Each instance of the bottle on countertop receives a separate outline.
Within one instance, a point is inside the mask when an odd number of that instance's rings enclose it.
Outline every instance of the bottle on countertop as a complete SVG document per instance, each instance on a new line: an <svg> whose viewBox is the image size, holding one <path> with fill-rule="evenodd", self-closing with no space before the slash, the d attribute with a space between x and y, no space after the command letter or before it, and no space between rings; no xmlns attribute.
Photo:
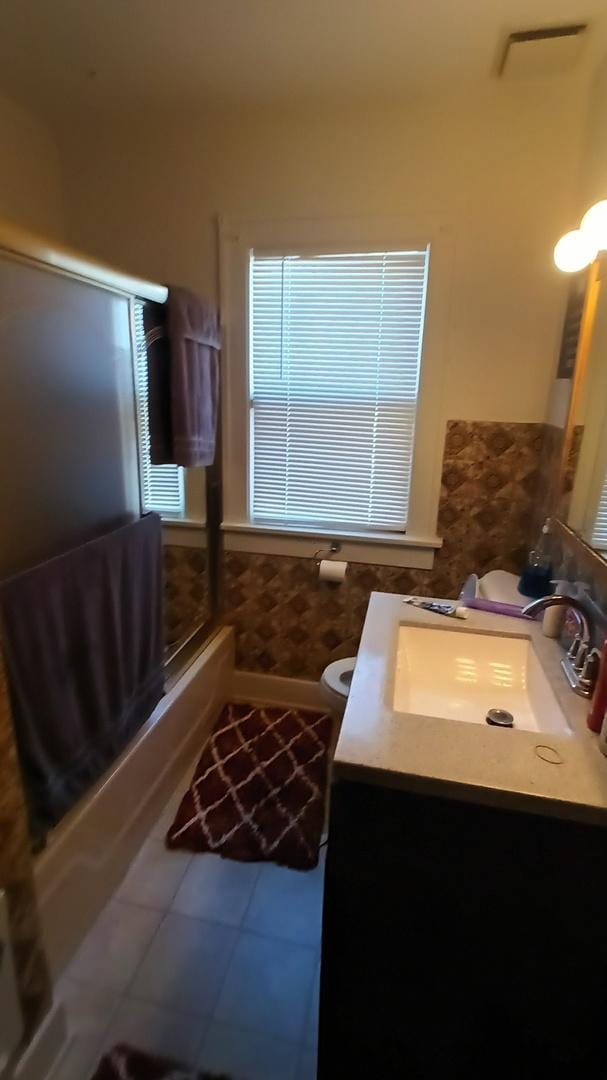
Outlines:
<svg viewBox="0 0 607 1080"><path fill-rule="evenodd" d="M604 718L602 726L600 730L599 739L599 747L602 753L607 757L607 722Z"/></svg>
<svg viewBox="0 0 607 1080"><path fill-rule="evenodd" d="M568 648L578 633L578 623L573 612L569 609L564 609L565 614L562 639L561 640L565 648ZM590 586L586 583L582 581L568 582L567 596L569 595L583 601L585 600L590 602Z"/></svg>
<svg viewBox="0 0 607 1080"><path fill-rule="evenodd" d="M519 591L524 595L536 598L544 597L552 592L552 566L550 552L550 519L547 519L543 527L538 541L535 547L530 551L519 582Z"/></svg>
<svg viewBox="0 0 607 1080"><path fill-rule="evenodd" d="M607 639L602 645L600 665L590 710L587 717L587 723L590 730L601 735L601 750L607 755L607 730L603 733L603 728L607 729L607 725L604 721L607 708Z"/></svg>

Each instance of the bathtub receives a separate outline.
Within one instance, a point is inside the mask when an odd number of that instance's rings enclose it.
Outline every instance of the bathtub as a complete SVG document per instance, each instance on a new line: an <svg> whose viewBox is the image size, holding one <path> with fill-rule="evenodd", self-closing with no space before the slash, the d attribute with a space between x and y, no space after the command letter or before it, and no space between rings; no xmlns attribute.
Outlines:
<svg viewBox="0 0 607 1080"><path fill-rule="evenodd" d="M59 977L121 879L188 764L200 750L230 692L234 661L234 637L232 628L223 628L215 635L159 703L154 712L111 768L50 834L46 849L36 858L34 872L45 947L54 980Z"/></svg>

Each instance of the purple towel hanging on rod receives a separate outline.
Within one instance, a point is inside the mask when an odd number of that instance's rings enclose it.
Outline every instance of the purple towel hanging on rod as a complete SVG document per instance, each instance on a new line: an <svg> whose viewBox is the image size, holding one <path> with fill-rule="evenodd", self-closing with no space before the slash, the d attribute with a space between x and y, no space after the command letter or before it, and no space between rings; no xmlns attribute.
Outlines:
<svg viewBox="0 0 607 1080"><path fill-rule="evenodd" d="M164 641L161 522L157 514L150 514L0 583L0 624L16 737L33 832L38 840L103 773L149 716L162 695L164 686Z"/></svg>
<svg viewBox="0 0 607 1080"><path fill-rule="evenodd" d="M219 385L219 360L220 338L217 307L184 289L169 287L167 305L145 304L144 315L148 360L148 398L150 433L150 455L153 464L176 464L188 467L212 465L215 455Z"/></svg>

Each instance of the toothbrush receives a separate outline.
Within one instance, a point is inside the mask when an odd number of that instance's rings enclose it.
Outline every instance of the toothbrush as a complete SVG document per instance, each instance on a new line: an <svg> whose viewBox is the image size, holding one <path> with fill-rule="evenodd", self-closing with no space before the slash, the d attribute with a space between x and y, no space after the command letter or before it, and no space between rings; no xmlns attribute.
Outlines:
<svg viewBox="0 0 607 1080"><path fill-rule="evenodd" d="M525 619L531 618L523 614L523 607L503 602L499 602L479 597L466 600L467 606L471 609L479 610L502 615Z"/></svg>
<svg viewBox="0 0 607 1080"><path fill-rule="evenodd" d="M468 618L468 610L465 606L446 603L441 603L433 601L425 601L413 596L403 598L402 602L431 612L453 618L464 619Z"/></svg>

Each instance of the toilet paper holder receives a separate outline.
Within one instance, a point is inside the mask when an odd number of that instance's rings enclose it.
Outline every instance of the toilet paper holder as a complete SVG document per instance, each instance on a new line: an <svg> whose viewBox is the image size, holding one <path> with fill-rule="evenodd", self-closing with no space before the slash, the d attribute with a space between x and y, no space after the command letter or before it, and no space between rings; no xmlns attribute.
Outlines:
<svg viewBox="0 0 607 1080"><path fill-rule="evenodd" d="M340 541L332 540L328 547L319 549L315 552L314 558L317 565L319 565L322 560L340 552L342 545Z"/></svg>

